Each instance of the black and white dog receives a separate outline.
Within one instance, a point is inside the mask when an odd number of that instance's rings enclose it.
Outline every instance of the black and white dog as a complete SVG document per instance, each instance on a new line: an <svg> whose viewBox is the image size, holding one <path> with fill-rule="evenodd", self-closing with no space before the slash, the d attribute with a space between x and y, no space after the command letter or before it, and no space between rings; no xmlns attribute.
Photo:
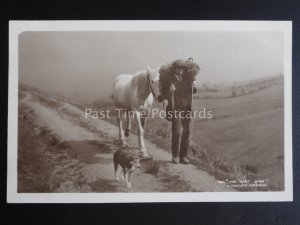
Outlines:
<svg viewBox="0 0 300 225"><path fill-rule="evenodd" d="M128 188L131 188L131 173L133 172L134 168L140 168L140 162L139 157L131 153L124 150L119 150L114 153L113 157L114 163L115 177L119 182L119 178L117 174L118 169L119 165L121 166L123 170L122 173L122 180L125 180L126 184Z"/></svg>

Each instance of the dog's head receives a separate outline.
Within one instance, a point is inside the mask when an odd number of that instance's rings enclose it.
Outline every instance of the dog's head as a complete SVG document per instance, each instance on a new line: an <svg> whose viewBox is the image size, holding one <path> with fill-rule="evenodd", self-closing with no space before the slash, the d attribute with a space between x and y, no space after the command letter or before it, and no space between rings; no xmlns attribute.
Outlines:
<svg viewBox="0 0 300 225"><path fill-rule="evenodd" d="M138 156L132 155L131 155L129 159L130 161L131 166L135 168L140 168L140 161Z"/></svg>

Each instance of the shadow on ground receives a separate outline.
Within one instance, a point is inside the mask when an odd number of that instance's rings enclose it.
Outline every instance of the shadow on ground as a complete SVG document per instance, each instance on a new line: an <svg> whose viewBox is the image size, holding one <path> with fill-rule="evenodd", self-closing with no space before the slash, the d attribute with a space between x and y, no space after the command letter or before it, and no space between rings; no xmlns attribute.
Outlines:
<svg viewBox="0 0 300 225"><path fill-rule="evenodd" d="M115 183L115 181L104 179L98 178L96 181L89 183L89 185L94 192L116 192L117 190Z"/></svg>

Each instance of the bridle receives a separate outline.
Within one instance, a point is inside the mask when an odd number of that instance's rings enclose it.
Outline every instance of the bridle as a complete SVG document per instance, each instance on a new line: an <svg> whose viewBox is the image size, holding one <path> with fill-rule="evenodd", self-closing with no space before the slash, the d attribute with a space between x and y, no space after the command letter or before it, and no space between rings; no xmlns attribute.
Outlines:
<svg viewBox="0 0 300 225"><path fill-rule="evenodd" d="M157 99L157 97L155 93L151 84L150 76L150 72L147 71L148 74L147 75L148 86L149 90L152 94L155 101L160 108L165 109L161 107Z"/></svg>

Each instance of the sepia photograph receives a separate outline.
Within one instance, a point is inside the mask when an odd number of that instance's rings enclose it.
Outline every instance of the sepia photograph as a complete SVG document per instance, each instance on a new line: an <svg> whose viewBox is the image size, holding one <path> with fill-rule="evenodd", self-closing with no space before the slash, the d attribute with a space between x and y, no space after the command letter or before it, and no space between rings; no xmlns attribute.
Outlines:
<svg viewBox="0 0 300 225"><path fill-rule="evenodd" d="M252 201L292 201L292 121L291 92L292 22L286 21L80 21L10 21L9 66L8 155L7 202L167 202Z"/></svg>

